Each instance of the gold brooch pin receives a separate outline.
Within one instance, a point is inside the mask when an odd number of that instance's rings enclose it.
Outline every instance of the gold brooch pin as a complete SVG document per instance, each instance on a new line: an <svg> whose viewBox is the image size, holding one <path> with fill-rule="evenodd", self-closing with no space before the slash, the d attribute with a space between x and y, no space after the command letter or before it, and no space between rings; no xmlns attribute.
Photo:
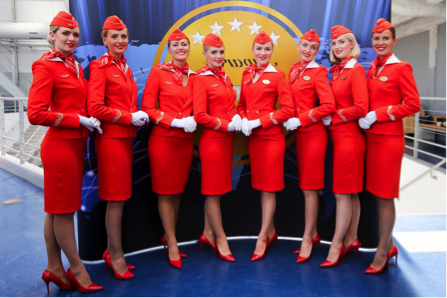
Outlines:
<svg viewBox="0 0 447 298"><path fill-rule="evenodd" d="M388 77L384 76L383 76L378 79L383 82L384 82L388 80Z"/></svg>
<svg viewBox="0 0 447 298"><path fill-rule="evenodd" d="M312 78L308 76L304 76L304 78L303 79L307 81L310 81L311 79Z"/></svg>
<svg viewBox="0 0 447 298"><path fill-rule="evenodd" d="M341 80L345 80L346 78L346 76L342 76L341 79Z"/></svg>

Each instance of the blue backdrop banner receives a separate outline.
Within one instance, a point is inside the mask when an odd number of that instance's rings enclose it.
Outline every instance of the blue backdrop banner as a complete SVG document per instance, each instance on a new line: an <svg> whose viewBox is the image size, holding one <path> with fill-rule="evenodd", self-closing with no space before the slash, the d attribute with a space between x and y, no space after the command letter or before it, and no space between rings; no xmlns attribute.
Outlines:
<svg viewBox="0 0 447 298"><path fill-rule="evenodd" d="M367 69L375 56L371 46L372 29L377 19L390 17L390 0L355 1L351 0L282 0L268 1L149 0L70 0L70 10L79 23L81 34L79 46L73 54L89 78L88 64L106 52L101 36L102 25L108 16L115 15L121 18L128 27L130 39L125 55L138 87L138 103L140 107L145 84L152 67L160 62L171 60L166 48L167 37L174 28L181 28L191 41L191 51L188 62L193 71L205 65L202 53L202 40L208 34L213 32L222 36L226 46L225 70L231 78L239 99L241 77L245 66L254 62L250 46L256 34L263 30L272 37L275 47L272 64L287 73L291 64L299 59L296 46L302 34L314 28L320 36L321 44L316 61L329 69L331 65L329 59L331 28L335 25L344 25L352 30L362 50L358 61ZM163 231L157 208L157 195L152 192L147 146L153 123L139 129L133 141L134 152L132 198L126 202L123 220L123 246L125 253L160 245L159 241ZM260 192L251 188L251 178L246 137L239 133L235 139L233 163L233 190L222 198L223 225L228 236L257 235L261 225ZM108 243L104 223L106 203L98 197L98 168L93 134L88 142L83 185L82 206L78 216L79 247L81 258L85 260L99 260ZM280 236L302 237L304 229L304 197L298 186L298 177L293 133L284 131L287 142L284 171L285 189L277 193L277 206L275 225ZM195 132L195 154L187 186L182 198L176 236L179 241L197 240L203 229L205 196L200 194L200 182L201 168L198 147L201 129ZM335 198L332 192L332 168L331 145L329 144L326 159L325 189L319 190L320 204L318 231L324 240L332 239L334 228ZM378 241L378 223L375 202L372 196L365 192L361 196L362 212L359 227L359 237L364 247L374 247Z"/></svg>

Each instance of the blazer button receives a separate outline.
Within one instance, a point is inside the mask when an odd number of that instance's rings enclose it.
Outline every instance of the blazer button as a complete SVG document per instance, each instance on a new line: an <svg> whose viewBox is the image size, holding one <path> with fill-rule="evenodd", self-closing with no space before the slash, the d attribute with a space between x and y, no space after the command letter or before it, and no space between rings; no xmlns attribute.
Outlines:
<svg viewBox="0 0 447 298"><path fill-rule="evenodd" d="M84 111L84 109L81 110Z"/></svg>
<svg viewBox="0 0 447 298"><path fill-rule="evenodd" d="M247 110L247 114L249 111L250 110Z"/></svg>
<svg viewBox="0 0 447 298"><path fill-rule="evenodd" d="M179 115L181 115L181 112L179 112Z"/></svg>
<svg viewBox="0 0 447 298"><path fill-rule="evenodd" d="M256 111L256 113L259 113L259 111Z"/></svg>

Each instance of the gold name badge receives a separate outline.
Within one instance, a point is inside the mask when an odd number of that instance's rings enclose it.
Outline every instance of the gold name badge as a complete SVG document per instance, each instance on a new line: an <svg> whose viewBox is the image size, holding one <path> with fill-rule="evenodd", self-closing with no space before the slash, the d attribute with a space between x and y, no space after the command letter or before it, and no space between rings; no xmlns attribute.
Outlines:
<svg viewBox="0 0 447 298"><path fill-rule="evenodd" d="M265 85L270 84L270 81L268 80L263 80L262 83L267 84Z"/></svg>
<svg viewBox="0 0 447 298"><path fill-rule="evenodd" d="M311 79L311 77L307 76L306 75L303 79L307 81L310 81Z"/></svg>
<svg viewBox="0 0 447 298"><path fill-rule="evenodd" d="M341 80L345 80L346 78L346 76L342 76L341 79Z"/></svg>
<svg viewBox="0 0 447 298"><path fill-rule="evenodd" d="M379 80L384 82L388 80L388 77L384 76L383 76L379 78Z"/></svg>

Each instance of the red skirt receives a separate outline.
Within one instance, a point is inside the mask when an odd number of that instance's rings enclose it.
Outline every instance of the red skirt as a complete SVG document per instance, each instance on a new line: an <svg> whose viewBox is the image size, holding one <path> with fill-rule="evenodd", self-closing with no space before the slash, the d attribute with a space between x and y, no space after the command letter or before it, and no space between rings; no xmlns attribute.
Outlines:
<svg viewBox="0 0 447 298"><path fill-rule="evenodd" d="M187 183L193 158L194 148L194 143L193 138L181 138L169 136L164 136L156 135L152 133L149 139L148 147L152 185L153 192L154 192L160 195L170 195L183 193Z"/></svg>
<svg viewBox="0 0 447 298"><path fill-rule="evenodd" d="M366 133L366 190L378 197L385 199L393 199L399 197L400 181L400 176L403 156L405 149L405 140L403 135L381 135L370 133Z"/></svg>
<svg viewBox="0 0 447 298"><path fill-rule="evenodd" d="M283 134L277 134L273 135L252 135L248 137L249 153L251 167L252 187L257 190L269 192L275 192L284 189L284 158L286 146L285 138Z"/></svg>
<svg viewBox="0 0 447 298"><path fill-rule="evenodd" d="M361 192L363 190L364 182L364 169L365 137L361 131L338 131L330 130L333 147L333 192L337 194L352 194Z"/></svg>
<svg viewBox="0 0 447 298"><path fill-rule="evenodd" d="M296 137L295 146L296 150L298 167L299 187L303 190L316 190L324 188L324 178L325 156L328 139L326 129L310 131L296 131L295 135Z"/></svg>
<svg viewBox="0 0 447 298"><path fill-rule="evenodd" d="M99 197L104 200L111 201L123 201L129 199L132 194L132 172L133 156L132 137L126 138L108 138L97 134L95 142L95 147L97 152L98 164L98 181Z"/></svg>
<svg viewBox="0 0 447 298"><path fill-rule="evenodd" d="M81 205L83 171L85 152L86 138L70 139L49 139L45 137L41 146L41 156L44 172L44 212L52 214L56 214L73 213L80 209Z"/></svg>
<svg viewBox="0 0 447 298"><path fill-rule="evenodd" d="M201 193L205 195L222 195L228 192L232 189L232 172L233 150L233 136L224 136L226 137L208 138L201 137L199 143L199 150L201 162Z"/></svg>

